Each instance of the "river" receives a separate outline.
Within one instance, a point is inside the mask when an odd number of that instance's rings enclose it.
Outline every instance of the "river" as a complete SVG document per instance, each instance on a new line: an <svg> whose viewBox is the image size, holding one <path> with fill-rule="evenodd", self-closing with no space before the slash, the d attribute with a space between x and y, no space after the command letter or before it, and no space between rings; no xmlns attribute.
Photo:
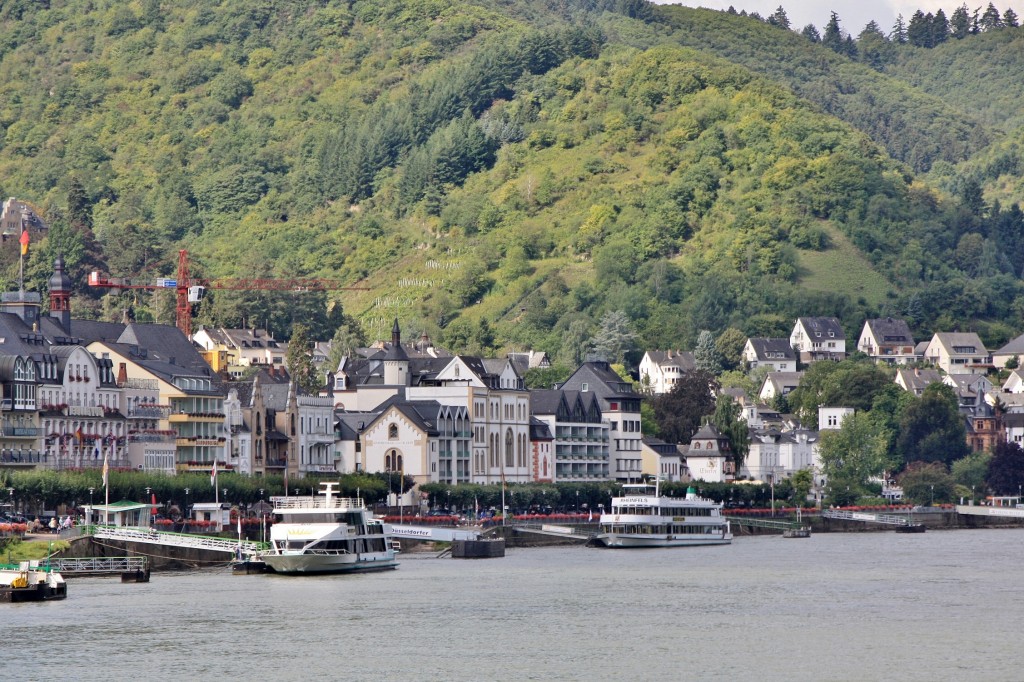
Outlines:
<svg viewBox="0 0 1024 682"><path fill-rule="evenodd" d="M0 606L4 631L0 680L75 681L145 679L174 680L809 680L1024 680L1024 581L1024 528L898 534L891 532L817 534L807 540L765 536L737 538L731 546L648 550L606 550L570 547L509 549L504 559L476 560L435 559L432 555L404 554L398 570L357 576L290 577L267 575L232 575L227 569L154 574L149 584L121 584L117 578L72 578L67 601Z"/></svg>

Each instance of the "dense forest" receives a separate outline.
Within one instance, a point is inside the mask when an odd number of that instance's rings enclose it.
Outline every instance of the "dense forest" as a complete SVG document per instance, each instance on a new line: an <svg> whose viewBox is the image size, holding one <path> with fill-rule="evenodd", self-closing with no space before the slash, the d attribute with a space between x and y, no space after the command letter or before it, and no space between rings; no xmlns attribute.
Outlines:
<svg viewBox="0 0 1024 682"><path fill-rule="evenodd" d="M197 277L331 277L361 288L324 292L212 291L196 310L197 324L266 326L284 339L300 321L312 336L348 345L385 336L397 316L407 336L424 332L455 351L486 353L535 347L570 367L596 348L631 363L644 348L692 348L703 331L730 338L787 334L796 315L837 315L853 336L866 316L903 315L922 338L935 330L975 329L994 346L1023 331L1024 191L1021 169L1024 33L1011 9L917 13L891 27L847 31L833 12L823 30L790 26L783 7L769 17L650 4L641 0L222 0L216 4L197 0L13 0L0 6L0 192L34 204L50 225L49 236L30 245L26 286L44 292L55 254L62 252L77 286L73 307L79 316L173 322L173 302L166 292L109 293L84 286L90 270L143 280L175 275L178 249L187 249ZM18 286L18 245L9 239L0 254L6 288Z"/></svg>

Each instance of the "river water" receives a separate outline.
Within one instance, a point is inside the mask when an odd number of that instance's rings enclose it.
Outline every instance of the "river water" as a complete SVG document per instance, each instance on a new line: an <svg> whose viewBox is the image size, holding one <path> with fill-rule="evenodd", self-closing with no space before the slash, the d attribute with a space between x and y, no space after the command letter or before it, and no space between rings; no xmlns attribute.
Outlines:
<svg viewBox="0 0 1024 682"><path fill-rule="evenodd" d="M294 577L232 574L224 569L154 574L149 584L121 584L117 578L72 578L64 602L0 606L2 680L432 680L1024 680L1024 529L935 531L909 535L890 532L815 535L811 538L739 537L731 546L648 550L605 550L573 547L509 549L504 559L474 560L435 559L432 555L404 554L398 570L357 576Z"/></svg>

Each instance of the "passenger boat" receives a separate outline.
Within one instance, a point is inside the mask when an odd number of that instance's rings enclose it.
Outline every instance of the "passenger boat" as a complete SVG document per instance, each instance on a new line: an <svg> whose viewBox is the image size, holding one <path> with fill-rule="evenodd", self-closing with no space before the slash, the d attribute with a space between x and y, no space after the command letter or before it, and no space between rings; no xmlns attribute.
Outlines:
<svg viewBox="0 0 1024 682"><path fill-rule="evenodd" d="M296 574L337 573L390 569L397 568L396 553L393 546L390 526L372 515L360 499L335 497L337 482L323 482L320 496L273 497L275 524L271 527L270 548L256 557L275 573Z"/></svg>
<svg viewBox="0 0 1024 682"><path fill-rule="evenodd" d="M682 499L660 496L658 482L654 484L624 484L622 496L613 498L610 512L601 514L598 534L593 538L596 545L615 548L644 547L671 547L697 545L731 544L732 536L729 522L722 514L722 504L698 497L693 487L688 488L686 497Z"/></svg>
<svg viewBox="0 0 1024 682"><path fill-rule="evenodd" d="M41 566L37 560L21 562L17 565L0 565L0 601L9 602L20 602L58 600L65 599L67 595L66 583L60 573L45 566Z"/></svg>

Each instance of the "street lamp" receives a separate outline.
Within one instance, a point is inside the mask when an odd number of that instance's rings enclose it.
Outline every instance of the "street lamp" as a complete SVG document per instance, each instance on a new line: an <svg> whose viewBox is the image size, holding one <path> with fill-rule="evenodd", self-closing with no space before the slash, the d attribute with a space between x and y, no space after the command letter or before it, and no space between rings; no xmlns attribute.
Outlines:
<svg viewBox="0 0 1024 682"><path fill-rule="evenodd" d="M11 514L15 513L13 498L14 488L8 486L7 491L9 495L9 500L10 504ZM92 490L90 487L90 494Z"/></svg>
<svg viewBox="0 0 1024 682"><path fill-rule="evenodd" d="M450 489L446 491L447 499L447 507L446 507L450 515L451 512L450 497L451 492Z"/></svg>
<svg viewBox="0 0 1024 682"><path fill-rule="evenodd" d="M576 498L576 512L578 515L579 511L579 490L575 490Z"/></svg>
<svg viewBox="0 0 1024 682"><path fill-rule="evenodd" d="M183 524L187 524L187 520L189 515L188 507L189 508L188 502L188 498L190 490L189 487L184 488L185 496L185 507L183 511Z"/></svg>
<svg viewBox="0 0 1024 682"><path fill-rule="evenodd" d="M934 485L930 485L931 495L931 497L930 506L934 506Z"/></svg>

